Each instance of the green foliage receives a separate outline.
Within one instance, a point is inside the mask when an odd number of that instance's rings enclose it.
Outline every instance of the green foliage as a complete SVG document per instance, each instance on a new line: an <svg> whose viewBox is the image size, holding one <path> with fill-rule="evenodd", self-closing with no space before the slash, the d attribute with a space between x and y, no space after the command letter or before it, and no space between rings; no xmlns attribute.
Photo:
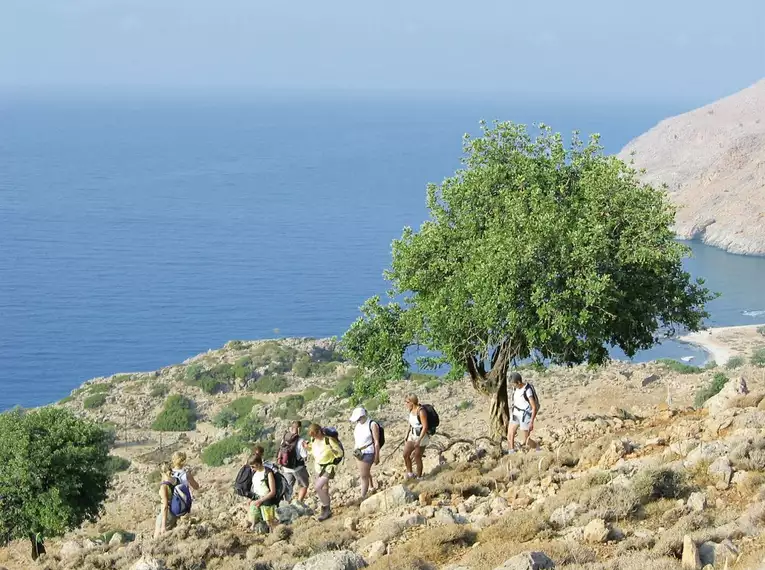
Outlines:
<svg viewBox="0 0 765 570"><path fill-rule="evenodd" d="M313 376L317 377L334 375L341 362L334 361L324 362L313 362L307 354L302 354L295 362L292 367L292 371L297 377L306 378Z"/></svg>
<svg viewBox="0 0 765 570"><path fill-rule="evenodd" d="M704 365L703 369L706 370L712 370L716 368L717 368L717 364L715 360L711 360L707 362Z"/></svg>
<svg viewBox="0 0 765 570"><path fill-rule="evenodd" d="M370 398L361 402L360 402L363 407L369 411L374 411L378 410L387 403L389 402L389 398L387 394Z"/></svg>
<svg viewBox="0 0 765 570"><path fill-rule="evenodd" d="M470 400L463 400L456 405L456 409L459 411L464 411L472 408L474 403Z"/></svg>
<svg viewBox="0 0 765 570"><path fill-rule="evenodd" d="M50 407L32 411L13 411L0 414L0 544L6 545L9 540L39 533L47 537L60 535L67 531L79 527L84 521L95 521L102 509L110 481L109 458L110 437L94 423L80 419L66 409Z"/></svg>
<svg viewBox="0 0 765 570"><path fill-rule="evenodd" d="M633 478L632 485L632 490L635 494L636 498L643 504L662 498L671 499L676 499L683 495L687 490L686 475L681 472L666 468L660 468L658 469L648 469L640 472Z"/></svg>
<svg viewBox="0 0 765 570"><path fill-rule="evenodd" d="M283 345L277 341L270 341L257 345L253 350L251 354L254 369L255 368L267 367L267 372L271 375L284 373L290 371L297 357L297 350Z"/></svg>
<svg viewBox="0 0 765 570"><path fill-rule="evenodd" d="M147 476L147 483L151 485L159 484L162 479L162 475L159 469L153 469Z"/></svg>
<svg viewBox="0 0 765 570"><path fill-rule="evenodd" d="M333 392L334 396L342 399L349 398L353 395L353 381L356 373L349 373L340 378L334 387Z"/></svg>
<svg viewBox="0 0 765 570"><path fill-rule="evenodd" d="M303 378L307 378L311 373L311 363L309 355L303 355L297 359L292 368L292 372L297 376Z"/></svg>
<svg viewBox="0 0 765 570"><path fill-rule="evenodd" d="M663 359L659 359L657 362L661 363L664 367L674 372L681 374L696 374L700 373L704 370L697 366L689 365L683 362L672 359L665 358Z"/></svg>
<svg viewBox="0 0 765 570"><path fill-rule="evenodd" d="M232 340L226 345L232 350L238 351L246 348L246 343L240 340Z"/></svg>
<svg viewBox="0 0 765 570"><path fill-rule="evenodd" d="M760 334L761 335L765 336L765 325L757 327L756 332Z"/></svg>
<svg viewBox="0 0 765 570"><path fill-rule="evenodd" d="M89 396L84 399L83 406L86 409L95 409L101 407L106 401L106 394L100 392Z"/></svg>
<svg viewBox="0 0 765 570"><path fill-rule="evenodd" d="M765 367L765 347L760 347L755 349L750 359L751 364L760 367Z"/></svg>
<svg viewBox="0 0 765 570"><path fill-rule="evenodd" d="M249 415L239 419L236 424L239 429L239 434L245 441L249 441L251 442L260 439L263 434L264 427L261 420L257 417Z"/></svg>
<svg viewBox="0 0 765 570"><path fill-rule="evenodd" d="M743 356L737 355L738 356L733 356L729 358L725 365L726 369L735 369L740 367L744 365L746 361Z"/></svg>
<svg viewBox="0 0 765 570"><path fill-rule="evenodd" d="M152 429L159 431L189 431L194 429L196 424L196 415L193 402L183 396L175 394L168 397L166 401L163 409L152 424Z"/></svg>
<svg viewBox="0 0 765 570"><path fill-rule="evenodd" d="M334 361L322 362L312 362L310 369L310 376L321 377L330 376L334 376L342 362L333 360Z"/></svg>
<svg viewBox="0 0 765 570"><path fill-rule="evenodd" d="M302 395L306 403L315 400L325 393L326 391L317 386L310 386L303 391Z"/></svg>
<svg viewBox="0 0 765 570"><path fill-rule="evenodd" d="M698 391L695 397L694 402L695 407L699 408L709 399L720 392L729 379L724 373L720 372L714 374L711 382L705 387Z"/></svg>
<svg viewBox="0 0 765 570"><path fill-rule="evenodd" d="M281 419L287 419L292 420L297 419L300 411L305 404L305 398L301 395L291 395L282 398L277 402L272 411L273 415Z"/></svg>
<svg viewBox="0 0 765 570"><path fill-rule="evenodd" d="M249 443L239 435L234 435L218 441L208 446L202 451L201 458L204 464L214 467L223 465L226 459L238 455L248 449Z"/></svg>
<svg viewBox="0 0 765 570"><path fill-rule="evenodd" d="M114 529L93 537L94 541L103 543L104 544L108 544L114 535L119 533L123 536L123 541L127 543L134 541L136 537L135 533L130 532L119 529Z"/></svg>
<svg viewBox="0 0 765 570"><path fill-rule="evenodd" d="M165 384L158 383L153 385L150 391L149 395L153 398L164 398L168 394L170 390L169 386Z"/></svg>
<svg viewBox="0 0 765 570"><path fill-rule="evenodd" d="M401 238L393 242L391 267L386 273L393 303L384 304L375 296L362 305L360 318L352 324L341 340L345 355L370 377L382 380L360 390L363 394L378 391L386 380L401 378L406 370L405 350L414 344L437 356L424 361L431 369L447 363L456 374L468 372L481 389L494 392L510 360L536 357L557 364L601 364L609 359L609 347L619 346L629 357L656 344L659 329L673 334L677 326L698 331L707 315L705 304L714 297L699 280L694 283L682 264L690 249L674 240L674 210L662 190L641 183L638 173L616 157L605 155L596 138L585 144L575 135L567 147L562 136L541 125L539 137L532 139L524 126L501 122L490 129L484 124L481 138L465 138L463 168L440 184L427 186L428 220L417 230L406 227Z"/></svg>
<svg viewBox="0 0 765 570"><path fill-rule="evenodd" d="M432 374L417 372L411 372L407 374L407 379L413 382L418 385L426 384L438 378L436 375Z"/></svg>
<svg viewBox="0 0 765 570"><path fill-rule="evenodd" d="M241 429L245 421L252 411L254 406L263 404L263 402L251 396L243 396L231 402L216 415L213 420L213 424L217 427L224 428L230 426L234 426Z"/></svg>
<svg viewBox="0 0 765 570"><path fill-rule="evenodd" d="M92 394L104 393L108 393L111 389L111 385L107 383L97 383L88 385L88 391Z"/></svg>
<svg viewBox="0 0 765 570"><path fill-rule="evenodd" d="M127 382L132 381L133 377L132 375L128 374L123 374L121 375L117 375L112 378L111 381L114 385L119 384Z"/></svg>
<svg viewBox="0 0 765 570"><path fill-rule="evenodd" d="M288 387L288 382L284 376L277 376L265 375L261 377L251 385L251 390L262 393L276 393L284 391Z"/></svg>
<svg viewBox="0 0 765 570"><path fill-rule="evenodd" d="M426 392L430 392L439 388L442 384L442 382L438 379L434 379L424 384L423 386Z"/></svg>
<svg viewBox="0 0 765 570"><path fill-rule="evenodd" d="M242 357L236 361L232 369L232 373L235 378L240 379L246 379L251 378L254 372L252 357Z"/></svg>
<svg viewBox="0 0 765 570"><path fill-rule="evenodd" d="M117 456L110 455L107 463L107 467L112 474L122 471L126 470L130 467L131 463L128 459Z"/></svg>

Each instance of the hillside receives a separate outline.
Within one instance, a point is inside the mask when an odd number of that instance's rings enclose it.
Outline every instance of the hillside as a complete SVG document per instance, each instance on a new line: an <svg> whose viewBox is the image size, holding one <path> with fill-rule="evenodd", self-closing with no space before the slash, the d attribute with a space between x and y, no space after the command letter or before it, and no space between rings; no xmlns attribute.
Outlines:
<svg viewBox="0 0 765 570"><path fill-rule="evenodd" d="M765 115L765 79L754 85L726 98L687 113L664 120L646 133L630 142L618 155L624 160L634 158L635 166L646 170L645 180L651 183L667 185L670 199L679 207L676 222L676 232L684 239L700 239L707 244L738 254L765 254Z"/></svg>
<svg viewBox="0 0 765 570"><path fill-rule="evenodd" d="M327 570L357 568L420 570L442 568L470 570L546 568L528 563L530 551L537 562L549 560L566 569L664 570L680 568L680 557L697 547L703 560L722 568L726 557L739 569L758 568L765 554L765 399L764 339L738 349L740 356L726 367L698 368L677 363L632 364L617 362L596 370L583 367L522 371L536 386L543 404L535 436L543 446L540 452L505 456L485 437L488 400L474 392L467 380L451 382L419 374L391 386L389 403L365 402L387 429L383 463L372 472L381 490L359 505L355 466L350 455L331 484L334 517L323 524L290 505L278 509L284 525L266 537L245 530L245 502L233 494L232 483L252 438L268 445L297 417L337 426L348 450L352 446L348 364L340 362L332 341L304 339L229 343L224 348L154 372L116 375L89 381L60 404L116 430L115 455L124 459L101 519L61 538L48 540L48 556L33 565L28 556L29 542L16 542L0 552L0 566L8 569L221 570ZM157 464L179 448L187 452L200 485L192 516L158 541L151 538L157 506ZM406 430L405 393L415 392L439 409L443 421L426 456L424 478L407 483L397 445ZM176 394L189 398L196 415L194 430L162 433L151 428L167 401ZM699 392L729 377L723 392L706 402L711 411L691 407ZM749 395L736 393L744 377Z"/></svg>

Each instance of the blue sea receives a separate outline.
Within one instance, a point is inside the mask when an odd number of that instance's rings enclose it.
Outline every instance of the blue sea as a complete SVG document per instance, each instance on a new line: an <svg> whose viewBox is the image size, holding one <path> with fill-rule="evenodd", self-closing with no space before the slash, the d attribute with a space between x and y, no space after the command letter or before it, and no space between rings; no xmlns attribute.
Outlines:
<svg viewBox="0 0 765 570"><path fill-rule="evenodd" d="M68 98L4 99L0 104L0 408L35 406L60 399L88 378L120 372L150 370L179 361L232 339L340 335L357 315L358 306L370 295L386 291L381 272L389 262L390 244L406 225L417 226L425 217L425 184L449 176L459 164L462 134L477 131L479 119L547 123L561 131L600 132L606 149L613 152L666 116L687 110L679 104L635 105L412 96L277 94L235 99ZM734 256L696 244L688 268L724 295L711 305L711 326L764 322L765 259ZM637 359L698 354L693 348L669 342Z"/></svg>

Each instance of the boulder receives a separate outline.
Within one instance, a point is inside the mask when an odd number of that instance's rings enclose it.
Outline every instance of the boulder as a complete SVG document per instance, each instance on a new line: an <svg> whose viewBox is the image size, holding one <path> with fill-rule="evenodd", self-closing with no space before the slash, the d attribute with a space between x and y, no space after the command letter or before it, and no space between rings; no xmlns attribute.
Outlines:
<svg viewBox="0 0 765 570"><path fill-rule="evenodd" d="M699 548L699 554L702 565L711 565L717 568L723 568L726 563L731 567L740 552L730 540L727 539L720 543L710 542L704 542Z"/></svg>
<svg viewBox="0 0 765 570"><path fill-rule="evenodd" d="M682 561L681 561L683 570L700 570L702 566L699 553L699 549L689 535L685 535L683 541Z"/></svg>
<svg viewBox="0 0 765 570"><path fill-rule="evenodd" d="M443 452L443 456L446 462L451 464L456 463L465 463L477 460L476 447L468 443L461 442L455 444L449 449Z"/></svg>
<svg viewBox="0 0 765 570"><path fill-rule="evenodd" d="M374 494L363 501L360 506L360 511L362 515L367 515L375 513L382 513L387 512L391 509L402 506L415 500L414 494L401 484L387 489L382 492Z"/></svg>
<svg viewBox="0 0 765 570"><path fill-rule="evenodd" d="M728 488L732 479L733 471L730 461L727 457L720 457L711 464L708 469L708 473L715 483L717 488L723 490Z"/></svg>
<svg viewBox="0 0 765 570"><path fill-rule="evenodd" d="M707 500L706 494L702 492L695 492L690 495L687 501L687 506L692 510L697 512L701 512L706 508Z"/></svg>
<svg viewBox="0 0 765 570"><path fill-rule="evenodd" d="M65 559L73 558L83 552L83 547L76 541L72 540L63 543L60 550L60 558Z"/></svg>
<svg viewBox="0 0 765 570"><path fill-rule="evenodd" d="M729 453L729 446L720 441L714 441L710 442L702 442L696 447L688 453L684 463L684 467L691 469L701 462L712 462L716 459L724 456Z"/></svg>
<svg viewBox="0 0 765 570"><path fill-rule="evenodd" d="M293 566L293 570L358 570L367 566L363 558L354 552L345 550L346 551L336 551L324 552L316 555Z"/></svg>
<svg viewBox="0 0 765 570"><path fill-rule="evenodd" d="M385 555L387 553L387 549L386 544L382 541L376 541L367 546L364 552L365 561L367 559L370 563Z"/></svg>
<svg viewBox="0 0 765 570"><path fill-rule="evenodd" d="M280 507L276 508L276 514L279 521L284 524L291 524L301 516L301 514L296 507L290 504Z"/></svg>
<svg viewBox="0 0 765 570"><path fill-rule="evenodd" d="M606 542L608 538L609 532L610 532L603 519L593 519L584 528L584 541L591 544L597 544Z"/></svg>
<svg viewBox="0 0 765 570"><path fill-rule="evenodd" d="M527 552L513 557L504 562L501 566L494 569L496 570L546 570L555 568L555 563L545 554L541 552Z"/></svg>
<svg viewBox="0 0 765 570"><path fill-rule="evenodd" d="M598 466L602 469L607 469L611 467L627 454L631 452L633 448L632 444L626 440L613 440L607 448L598 462Z"/></svg>
<svg viewBox="0 0 765 570"><path fill-rule="evenodd" d="M645 377L641 382L641 387L645 387L659 380L661 378L656 374L652 374L650 375Z"/></svg>
<svg viewBox="0 0 765 570"><path fill-rule="evenodd" d="M581 506L577 503L571 503L568 505L555 509L550 516L549 522L557 528L562 529L570 525L574 520L578 514Z"/></svg>
<svg viewBox="0 0 765 570"><path fill-rule="evenodd" d="M712 397L704 403L703 407L708 410L710 415L715 415L727 409L731 408L739 397L745 395L749 392L744 378L730 379L718 394Z"/></svg>

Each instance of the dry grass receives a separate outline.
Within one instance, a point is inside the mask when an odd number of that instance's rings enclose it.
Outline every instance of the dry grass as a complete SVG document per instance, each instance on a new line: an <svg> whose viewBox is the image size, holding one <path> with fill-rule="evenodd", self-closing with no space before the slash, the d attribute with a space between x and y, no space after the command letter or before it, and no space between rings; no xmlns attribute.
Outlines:
<svg viewBox="0 0 765 570"><path fill-rule="evenodd" d="M759 437L751 441L744 442L738 445L731 451L730 456L731 462L735 469L741 471L765 471L765 438Z"/></svg>
<svg viewBox="0 0 765 570"><path fill-rule="evenodd" d="M423 480L419 481L410 488L416 494L425 493L433 497L441 496L448 497L459 495L467 498L471 495L486 496L490 490L497 488L498 479L483 474L476 465L468 464L443 465L436 473Z"/></svg>
<svg viewBox="0 0 765 570"><path fill-rule="evenodd" d="M527 511L515 511L502 518L499 522L493 524L480 531L478 536L481 543L487 543L502 540L507 540L516 543L521 543L529 541L536 537L542 532L551 528L547 518L541 510L529 510Z"/></svg>
<svg viewBox="0 0 765 570"><path fill-rule="evenodd" d="M296 548L295 555L303 559L327 550L339 550L349 548L351 544L356 538L356 534L345 528L343 519L339 517L320 523L312 519L305 519L304 524L295 524L293 528L292 543Z"/></svg>
<svg viewBox="0 0 765 570"><path fill-rule="evenodd" d="M709 538L709 529L713 521L712 517L707 513L693 513L682 517L669 529L660 536L653 550L654 554L661 556L668 556L677 558L681 558L682 554L683 539L686 534L691 535L697 541L702 542Z"/></svg>
<svg viewBox="0 0 765 570"><path fill-rule="evenodd" d="M597 562L597 557L594 551L578 542L567 540L556 540L549 545L544 551L557 565L584 564L591 564Z"/></svg>
<svg viewBox="0 0 765 570"><path fill-rule="evenodd" d="M579 564L566 566L567 570L680 570L681 566L680 561L674 558L651 555L646 553L636 553L619 557L604 563L595 563Z"/></svg>
<svg viewBox="0 0 765 570"><path fill-rule="evenodd" d="M393 549L389 555L382 557L369 566L370 570L388 570L392 568L404 570L434 570L464 550L476 543L476 533L465 526L455 525L448 525L440 527L429 528L417 534L415 538Z"/></svg>

